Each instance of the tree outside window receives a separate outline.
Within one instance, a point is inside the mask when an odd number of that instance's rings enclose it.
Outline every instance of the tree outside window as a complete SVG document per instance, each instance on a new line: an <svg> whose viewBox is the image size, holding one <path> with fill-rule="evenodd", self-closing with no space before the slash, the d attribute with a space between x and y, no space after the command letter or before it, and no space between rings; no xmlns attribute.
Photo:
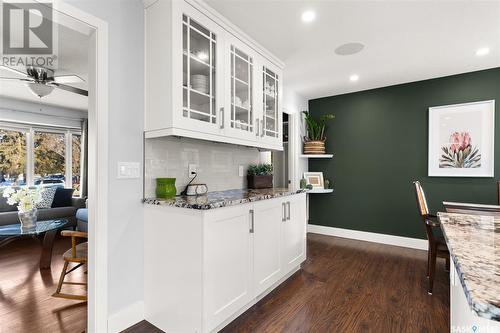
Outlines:
<svg viewBox="0 0 500 333"><path fill-rule="evenodd" d="M34 185L41 186L50 186L56 184L65 185L65 150L66 146L64 133L35 132L34 139L34 158L35 162L34 177Z"/></svg>
<svg viewBox="0 0 500 333"><path fill-rule="evenodd" d="M0 129L0 187L13 186L20 186L26 184L26 178L25 178L27 158L26 157L27 150L26 149L26 134L23 132L4 129Z"/></svg>

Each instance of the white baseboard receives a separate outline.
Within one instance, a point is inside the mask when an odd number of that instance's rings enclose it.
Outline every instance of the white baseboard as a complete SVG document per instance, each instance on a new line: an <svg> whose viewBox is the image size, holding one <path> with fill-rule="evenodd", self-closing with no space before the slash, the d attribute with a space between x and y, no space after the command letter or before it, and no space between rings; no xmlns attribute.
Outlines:
<svg viewBox="0 0 500 333"><path fill-rule="evenodd" d="M427 250L428 246L428 240L405 237L383 234L361 231L340 228L308 224L308 232L318 234L333 236L344 238L359 240L384 244L404 247L423 250Z"/></svg>
<svg viewBox="0 0 500 333"><path fill-rule="evenodd" d="M143 320L144 320L144 301L138 301L113 314L108 317L108 333L118 333L135 324Z"/></svg>

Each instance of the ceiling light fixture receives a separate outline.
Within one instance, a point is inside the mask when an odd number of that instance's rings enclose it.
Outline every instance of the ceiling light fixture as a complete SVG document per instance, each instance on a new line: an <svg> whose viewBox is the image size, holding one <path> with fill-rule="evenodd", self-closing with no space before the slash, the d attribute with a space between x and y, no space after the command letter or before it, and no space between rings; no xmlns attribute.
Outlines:
<svg viewBox="0 0 500 333"><path fill-rule="evenodd" d="M359 76L356 74L354 74L350 76L349 79L351 82L355 82L359 80Z"/></svg>
<svg viewBox="0 0 500 333"><path fill-rule="evenodd" d="M36 96L40 98L42 98L46 96L51 93L54 89L54 86L50 86L42 83L32 82L27 83L27 84L31 92Z"/></svg>
<svg viewBox="0 0 500 333"><path fill-rule="evenodd" d="M476 56L482 56L486 55L490 53L490 49L488 47L484 47L479 49L476 51Z"/></svg>
<svg viewBox="0 0 500 333"><path fill-rule="evenodd" d="M303 22L305 23L309 23L315 20L316 15L314 11L310 10L303 12L301 17Z"/></svg>

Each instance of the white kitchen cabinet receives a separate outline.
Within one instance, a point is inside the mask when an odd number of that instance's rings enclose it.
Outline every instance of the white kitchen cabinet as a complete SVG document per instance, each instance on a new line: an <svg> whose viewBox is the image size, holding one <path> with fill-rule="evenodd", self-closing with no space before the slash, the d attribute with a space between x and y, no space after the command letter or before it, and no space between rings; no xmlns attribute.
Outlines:
<svg viewBox="0 0 500 333"><path fill-rule="evenodd" d="M258 56L252 49L235 37L228 34L226 40L226 51L228 55L226 58L226 64L229 74L225 76L226 82L226 99L227 121L225 124L225 134L234 138L242 138L249 141L257 141L256 134L260 124L256 122L256 116L258 108L256 102L258 99L258 90L255 86L255 74L256 70L255 66L255 62Z"/></svg>
<svg viewBox="0 0 500 333"><path fill-rule="evenodd" d="M278 150L282 150L282 121L281 92L283 63L236 28L216 12L205 4L195 0L173 1L159 0L146 6L145 15L146 45L145 134L146 138L158 137L171 135Z"/></svg>
<svg viewBox="0 0 500 333"><path fill-rule="evenodd" d="M305 258L306 221L303 212L307 195L303 193L211 210L200 210L153 205L145 205L144 243L145 247L144 286L145 319L166 332L216 332L229 323L299 269Z"/></svg>
<svg viewBox="0 0 500 333"><path fill-rule="evenodd" d="M253 232L254 250L254 289L257 295L263 292L275 283L282 275L281 245L282 231L282 224L284 220L284 203L281 198L263 201L255 203L253 208L254 216L254 228Z"/></svg>
<svg viewBox="0 0 500 333"><path fill-rule="evenodd" d="M282 236L282 262L283 270L287 271L305 261L306 257L306 224L303 222L306 221L306 199L302 200L301 196L290 196L285 198L283 204L284 204L285 218L283 223Z"/></svg>
<svg viewBox="0 0 500 333"><path fill-rule="evenodd" d="M251 230L252 214L251 210L237 206L211 212L205 215L204 242L204 302L205 316L208 330L212 330L245 305L253 298L252 280L252 269L253 247L252 240L250 236Z"/></svg>

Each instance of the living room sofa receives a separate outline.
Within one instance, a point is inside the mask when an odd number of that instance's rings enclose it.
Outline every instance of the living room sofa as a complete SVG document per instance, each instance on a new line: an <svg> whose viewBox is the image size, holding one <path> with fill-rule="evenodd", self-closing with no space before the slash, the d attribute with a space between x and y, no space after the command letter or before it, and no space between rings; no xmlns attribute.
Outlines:
<svg viewBox="0 0 500 333"><path fill-rule="evenodd" d="M77 224L76 213L78 209L85 207L85 198L72 198L71 206L42 209L38 209L38 221L64 218L69 220L69 226L76 226ZM7 204L7 199L2 196L0 190L0 225L16 224L19 223L17 207L13 206Z"/></svg>

